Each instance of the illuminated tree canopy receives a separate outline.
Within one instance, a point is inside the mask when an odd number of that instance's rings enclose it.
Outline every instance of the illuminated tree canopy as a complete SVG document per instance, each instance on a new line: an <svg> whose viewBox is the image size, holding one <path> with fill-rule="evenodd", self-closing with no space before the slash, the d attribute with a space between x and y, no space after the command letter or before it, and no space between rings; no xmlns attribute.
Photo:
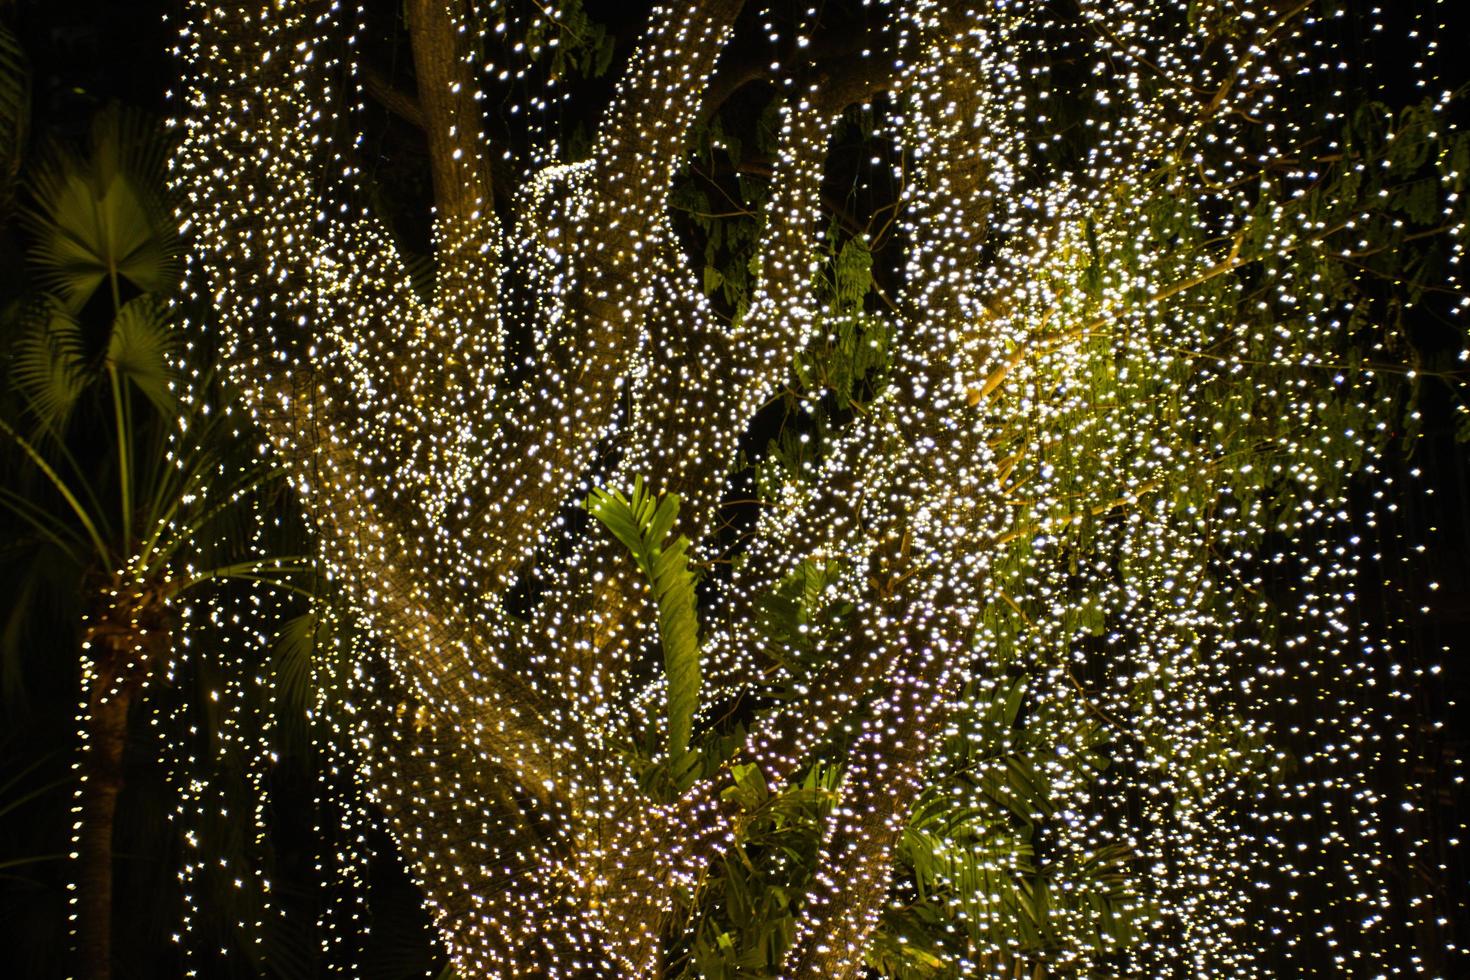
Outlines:
<svg viewBox="0 0 1470 980"><path fill-rule="evenodd" d="M732 0L655 4L584 154L533 115L559 98L550 58L581 6L425 0L405 4L418 92L405 108L426 131L434 201L432 280L426 287L363 191L362 100L382 83L360 67L361 11L327 0L190 1L177 41L184 78L174 98L184 141L171 170L193 248L187 287L211 309L204 328L318 530L323 563L346 606L351 676L334 724L368 802L383 813L460 976L659 976L1261 976L1260 944L1350 920L1366 931L1349 968L1302 945L1300 975L1381 965L1427 908L1395 909L1381 871L1414 851L1355 774L1394 753L1392 715L1358 723L1391 670L1349 610L1360 562L1349 497L1412 418L1417 361L1403 318L1426 302L1458 312L1469 142L1448 123L1456 100L1423 60L1401 105L1343 91L1343 38L1366 22L1335 3L884 0L779 12ZM685 179L692 155L742 156L711 121L731 94L754 82L772 98L771 149L745 238L714 245ZM524 106L533 149L514 153L485 136L485 94L510 79L541 79ZM842 222L828 198L835 173L885 187ZM530 41L496 64L480 40L506 31ZM788 417L773 448L749 445L779 403ZM1442 3L1415 20L1418 45L1433 53ZM1325 811L1324 839L1300 847L1294 822Z"/></svg>

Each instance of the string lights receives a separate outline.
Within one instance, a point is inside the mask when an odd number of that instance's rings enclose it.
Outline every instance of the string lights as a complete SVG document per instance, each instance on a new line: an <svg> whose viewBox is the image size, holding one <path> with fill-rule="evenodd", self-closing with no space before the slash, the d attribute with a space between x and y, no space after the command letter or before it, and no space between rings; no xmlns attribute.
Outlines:
<svg viewBox="0 0 1470 980"><path fill-rule="evenodd" d="M350 679L331 748L361 786L334 860L348 879L363 860L362 810L382 812L460 976L658 976L676 923L739 832L729 795L732 767L754 765L770 788L786 787L824 758L841 771L781 975L859 977L873 936L919 899L896 867L916 803L941 790L961 810L991 807L987 762L957 755L998 692L1021 691L1010 717L1049 751L1029 761L1046 811L1028 815L1055 871L1048 944L1009 941L992 896L967 894L958 867L1015 877L1021 863L979 832L935 839L952 975L1270 976L1402 974L1397 925L1416 916L1386 884L1385 867L1423 843L1399 840L1364 772L1395 760L1398 717L1367 718L1381 684L1401 699L1390 656L1357 626L1349 597L1362 572L1348 477L1373 464L1395 411L1380 369L1393 328L1360 270L1395 219L1442 236L1455 289L1467 231L1450 96L1424 77L1417 111L1368 131L1340 93L1305 112L1285 100L1333 88L1343 12L1333 4L1098 2L875 0L861 86L849 93L805 71L819 12L802 12L778 62L779 138L748 303L730 323L688 261L667 211L708 83L741 15L740 0L657 4L585 160L560 160L549 136L501 227L478 108L486 88L526 72L485 62L465 33L520 28L501 5L419 0L407 4L435 181L435 288L422 299L385 227L361 201L356 132L362 10L340 0L190 1L177 41L185 77L176 98L184 142L172 169L192 242L191 297L207 303L229 378L280 458L320 537L323 569L349 610ZM733 556L721 553L721 500L739 464L739 441L803 352L839 329L820 295L827 149L869 87L890 93L871 113L899 161L900 290L864 311L891 335L886 383L799 468L775 479ZM594 487L631 487L636 477L681 499L680 526L704 562L734 567L706 577L695 776L651 792L666 694L652 602L633 562L579 507ZM824 573L812 596L815 652L798 668L795 647L762 627L762 599L812 568ZM1077 870L1116 853L1123 869L1106 888ZM1365 201L1355 166L1403 178ZM1429 188L1394 217L1397 186L1414 180ZM1347 915L1364 933L1348 942L1320 931ZM1252 920L1265 908L1280 939L1267 948ZM1412 161L1393 156L1394 138L1423 148ZM539 119L564 93L529 97ZM195 786L179 812L210 805Z"/></svg>

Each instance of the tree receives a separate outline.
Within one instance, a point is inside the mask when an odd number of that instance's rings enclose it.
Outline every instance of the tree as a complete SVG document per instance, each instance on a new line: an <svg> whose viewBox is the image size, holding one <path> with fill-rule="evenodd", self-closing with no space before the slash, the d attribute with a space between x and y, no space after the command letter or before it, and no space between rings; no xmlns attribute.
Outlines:
<svg viewBox="0 0 1470 980"><path fill-rule="evenodd" d="M1446 122L1451 97L1352 113L1314 84L1314 47L1338 36L1331 4L885 3L785 19L726 0L655 7L584 159L557 159L555 147L498 170L483 136L482 94L517 69L520 48L492 46L509 8L424 0L406 4L418 97L409 100L356 66L363 33L336 3L189 4L176 180L199 251L194 290L215 306L226 369L289 471L362 634L349 722L361 783L387 819L461 975L653 975L662 970L772 969L793 977L857 977L867 962L896 975L1078 970L1100 962L1208 976L1251 969L1237 946L1251 876L1284 857L1239 828L1288 763L1261 707L1296 643L1272 640L1259 567L1341 525L1349 480L1403 418L1389 374L1412 356L1402 313L1445 285L1464 248L1465 139ZM691 138L735 91L762 78L779 97L774 157L753 249L713 243L700 270L668 213ZM381 217L364 205L353 92L358 79L425 128L433 189L433 283L424 298ZM822 192L835 139L875 124L890 146L892 237L829 228ZM742 437L794 372L785 442L759 468L760 514L730 533ZM1339 655L1337 589L1353 572L1347 553L1305 574L1296 618ZM1050 848L1103 882L1126 866L1149 880L1093 892L1020 861L1046 813L1062 814ZM749 963L741 865L761 878L768 929ZM991 928L1001 890L1062 949ZM544 11L511 31L538 57L559 14ZM1056 756L1004 751L1024 704L1028 736ZM1153 932L1101 939L1120 908ZM1035 809L997 786L997 766L1034 791ZM1347 768L1351 759L1307 725L1313 752ZM1385 892L1370 882L1346 902L1381 911ZM1382 863L1384 842L1369 832L1359 868ZM721 54L747 31L752 67ZM1001 831L985 793L1014 807ZM984 861L987 834L1010 864ZM746 272L750 287L710 296Z"/></svg>
<svg viewBox="0 0 1470 980"><path fill-rule="evenodd" d="M21 531L10 556L28 565L16 595L7 597L6 646L57 626L42 615L47 590L59 591L63 632L82 625L76 651L81 665L81 758L76 767L76 891L72 911L83 976L111 976L114 826L124 779L131 709L147 687L168 683L169 652L180 628L180 598L237 578L291 589L304 561L285 552L258 523L280 491L279 471L247 450L252 432L207 374L184 386L179 365L189 362L169 299L178 282L178 245L161 173L167 150L153 121L114 104L94 118L85 155L59 144L29 167L23 223L31 234L27 257L40 285L16 299L8 313L5 381L20 403L0 427L15 461L0 497Z"/></svg>

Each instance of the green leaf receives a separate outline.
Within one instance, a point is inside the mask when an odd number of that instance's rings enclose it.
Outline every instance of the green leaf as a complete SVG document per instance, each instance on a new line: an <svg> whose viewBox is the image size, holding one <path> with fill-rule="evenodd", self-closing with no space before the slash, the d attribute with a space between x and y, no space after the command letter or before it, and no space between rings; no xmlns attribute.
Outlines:
<svg viewBox="0 0 1470 980"><path fill-rule="evenodd" d="M704 291L707 296L712 294L724 284L724 277L718 268L708 265L704 269Z"/></svg>
<svg viewBox="0 0 1470 980"><path fill-rule="evenodd" d="M0 213L9 204L14 183L23 158L29 134L31 91L30 71L26 57L15 34L5 24L0 24Z"/></svg>
<svg viewBox="0 0 1470 980"><path fill-rule="evenodd" d="M64 429L77 402L91 379L86 362L81 327L75 318L55 299L47 297L28 311L29 325L12 350L10 378L16 389L22 394L41 429L55 435Z"/></svg>
<svg viewBox="0 0 1470 980"><path fill-rule="evenodd" d="M175 410L178 402L173 392L175 339L168 326L169 309L166 303L154 295L146 294L127 302L115 317L106 356L108 364L129 381L165 416Z"/></svg>
<svg viewBox="0 0 1470 980"><path fill-rule="evenodd" d="M36 239L31 254L43 280L62 297L69 309L79 310L102 283L118 276L145 292L167 293L177 282L177 231L169 207L158 189L163 187L164 146L144 116L111 106L95 118L88 157L57 145L29 175L32 200L23 217Z"/></svg>
<svg viewBox="0 0 1470 980"><path fill-rule="evenodd" d="M747 812L754 812L766 802L770 795L769 788L758 765L751 763L746 764L736 764L731 767L732 785L725 790L721 796L738 804Z"/></svg>
<svg viewBox="0 0 1470 980"><path fill-rule="evenodd" d="M655 499L638 477L630 497L616 491L594 490L587 502L588 510L629 550L652 590L658 613L658 631L663 652L667 690L666 712L669 761L677 766L689 750L694 716L698 707L701 678L695 589L696 575L688 569L688 540L682 535L665 545L677 517L679 497L671 493Z"/></svg>
<svg viewBox="0 0 1470 980"><path fill-rule="evenodd" d="M304 723L322 689L332 686L332 665L324 662L333 646L333 622L319 606L285 621L276 634L271 660L282 715L290 725L300 727L299 735L309 736Z"/></svg>

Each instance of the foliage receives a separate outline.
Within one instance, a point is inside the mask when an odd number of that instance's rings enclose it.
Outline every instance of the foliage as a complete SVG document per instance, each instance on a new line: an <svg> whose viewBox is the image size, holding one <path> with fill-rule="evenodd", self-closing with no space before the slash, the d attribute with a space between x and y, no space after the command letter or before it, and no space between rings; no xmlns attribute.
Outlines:
<svg viewBox="0 0 1470 980"><path fill-rule="evenodd" d="M936 770L910 819L898 851L901 870L895 883L896 895L874 939L870 960L888 977L962 977L974 971L977 960L993 969L1011 969L1014 962L1031 966L1036 956L1063 962L1078 952L1104 958L1134 942L1150 914L1128 875L1129 848L1116 843L1082 851L1053 836L1052 826L1062 818L1050 760L1060 759L1068 780L1089 787L1107 765L1107 728L1077 704L1032 702L1023 720L1027 678L1000 675L966 693Z"/></svg>
<svg viewBox="0 0 1470 980"><path fill-rule="evenodd" d="M257 454L258 438L233 410L201 349L186 350L173 294L179 245L160 177L166 148L144 116L113 106L96 116L85 150L54 143L26 174L29 195L22 212L28 259L43 290L22 297L8 310L4 363L13 411L0 424L12 460L0 497L17 532L6 569L25 583L7 607L5 646L7 695L21 704L25 679L58 674L54 647L61 644L80 663L84 706L107 684L125 695L145 690L161 712L191 718L177 737L193 746L195 766L168 774L182 783L211 780L246 810L265 761L218 751L237 734L232 719L213 709L221 680L239 665L210 664L209 646L234 644L210 624L185 624L177 604L186 595L296 590L306 564L293 551L302 545L288 513L282 515L280 470ZM117 823L96 829L120 849L152 835L143 847L173 857L174 834L158 835L163 775L132 771ZM270 861L239 824L226 822L219 859L235 869ZM144 887L150 869L116 862L118 922L127 921L128 888ZM187 630L198 644L197 660L165 656L158 643ZM219 891L213 908L247 919L239 886ZM101 781L86 750L91 735L84 707L81 761L75 767L91 785ZM127 963L136 939L120 930L113 943ZM66 715L76 709L74 688L62 701ZM273 529L255 526L274 511ZM131 654L125 664L113 655L119 647ZM75 682L75 668L59 673Z"/></svg>
<svg viewBox="0 0 1470 980"><path fill-rule="evenodd" d="M671 493L657 496L648 491L639 478L627 497L615 490L597 490L588 498L587 509L629 550L651 590L657 609L658 631L663 652L667 695L667 760L675 772L687 769L693 721L699 704L700 672L695 592L696 576L688 569L688 540L682 534L669 544L665 541L677 518L679 497Z"/></svg>
<svg viewBox="0 0 1470 980"><path fill-rule="evenodd" d="M32 201L22 213L32 238L30 256L42 281L70 311L78 311L101 284L110 284L114 306L122 305L118 279L125 280L139 290L165 296L177 285L179 243L170 205L163 193L167 145L157 138L152 121L135 111L114 105L99 112L93 120L87 154L56 144L29 169L28 180Z"/></svg>
<svg viewBox="0 0 1470 980"><path fill-rule="evenodd" d="M731 767L732 784L724 792L724 798L738 808L733 845L716 863L700 892L688 933L694 937L688 949L671 953L667 974L672 977L697 977L713 980L741 977L777 977L784 954L791 944L802 897L809 885L820 847L823 821L837 801L838 769L816 764L791 786L774 790L767 785L757 765L736 764Z"/></svg>
<svg viewBox="0 0 1470 980"><path fill-rule="evenodd" d="M605 26L588 15L581 0L571 0L557 5L554 11L536 19L525 29L523 41L529 60L545 59L546 69L553 80L569 79L600 78L608 73L614 53L614 39Z"/></svg>
<svg viewBox="0 0 1470 980"><path fill-rule="evenodd" d="M1268 750L1256 724L1221 704L1196 743L1144 721L1161 686L1149 677L1127 681L1117 716L1101 710L1071 670L1101 679L1094 650L1103 634L1128 629L1124 598L1174 582L1183 571L1172 557L1123 547L1119 513L1132 503L1117 480L1111 433L1129 430L1141 446L1162 441L1207 447L1213 460L1168 481L1171 510L1195 527L1250 513L1236 539L1258 547L1276 528L1309 519L1313 500L1345 492L1352 474L1395 436L1409 446L1419 431L1419 387L1439 383L1463 398L1449 352L1413 335L1427 297L1447 276L1444 232L1466 230L1459 190L1470 163L1470 134L1447 132L1428 100L1395 111L1367 102L1342 124L1343 157L1325 161L1314 180L1298 188L1261 173L1257 204L1225 238L1231 249L1190 294L1190 302L1239 325L1180 351L1175 370L1155 371L1163 341L1101 330L1083 340L1086 394L1062 420L1012 417L1001 426L999 481L1019 487L1045 479L1056 489L1044 496L1081 503L1038 515L1017 501L1017 531L996 557L982 660L898 848L894 893L869 950L869 965L887 977L954 977L1115 961L1157 921L1156 903L1137 888L1136 853L1123 841L1092 846L1065 828L1116 752L1130 757L1125 739L1186 770L1261 790L1295 766L1284 747ZM882 320L863 311L875 302L871 252L855 236L828 250L819 282L823 327L795 364L796 387L785 395L786 419L757 478L763 499L777 501L785 484L810 480L833 442L892 371ZM780 878L724 862L713 871L700 907L712 916L689 954L703 976L775 976L813 858L820 821L809 811L805 820L742 825L741 851L763 854L772 830L780 829ZM1105 319L1115 282L1153 263L1162 249L1198 256L1220 239L1210 201L1185 192L1166 167L1154 176L1153 197L1133 201L1131 223L1103 244L1098 229L1116 218L1085 216L1075 228L1078 318ZM822 599L842 567L805 562L761 600L764 647L781 677L799 685L820 666L823 633L840 628L849 607ZM1240 367L1279 375L1281 386L1317 384L1325 370L1338 376L1304 420L1291 396L1241 381ZM1223 562L1198 569L1200 601L1226 611L1247 600L1226 586L1234 574ZM1036 548L1052 541L1056 559L1041 562L1047 587L1076 597L1056 619L1038 594ZM1199 667L1205 648L1231 639L1185 633L1179 655ZM1322 308L1352 311L1336 332L1313 332L1306 321ZM1273 239L1281 226L1309 229L1313 240L1283 250ZM1265 307L1257 298L1271 290L1311 298L1297 308ZM1348 225L1365 247L1338 249L1322 246ZM1115 568L1084 593L1079 567ZM1323 445L1297 446L1290 434L1305 428L1322 435ZM724 296L735 309L745 307L738 284ZM1047 431L1067 431L1065 442L1038 442ZM793 792L793 806L809 788L814 769ZM760 777L734 767L737 787ZM1285 335L1316 346L1282 347ZM733 280L706 272L707 286Z"/></svg>
<svg viewBox="0 0 1470 980"><path fill-rule="evenodd" d="M8 215L16 182L28 142L30 123L31 82L28 61L18 39L7 24L0 20L0 217Z"/></svg>
<svg viewBox="0 0 1470 980"><path fill-rule="evenodd" d="M331 85L287 28L223 23L197 4L192 28L215 40L188 51L190 136L179 162L201 235L200 289L213 296L235 376L291 465L361 635L352 674L357 772L374 788L463 972L528 969L721 976L856 975L863 966L897 977L1257 974L1255 924L1255 879L1276 874L1335 897L1331 916L1384 928L1395 848L1354 763L1391 750L1394 712L1358 746L1333 703L1376 703L1384 669L1344 623L1359 570L1351 533L1361 474L1415 439L1426 377L1460 392L1463 370L1440 362L1420 330L1456 300L1465 237L1465 136L1448 124L1452 97L1391 111L1343 104L1348 87L1309 68L1350 31L1306 5L930 5L897 3L863 41L896 45L891 91L825 129L813 122L836 64L806 65L803 15L765 10L759 33L799 39L765 79L707 114L698 102L724 43L660 18L629 70L658 89L622 88L591 155L554 164L489 207L435 216L439 264L431 281L349 204L319 210L322 148L338 135ZM1320 795L1325 811L1365 829L1356 855L1338 828L1290 854L1277 834ZM543 59L568 36L544 8L486 44ZM657 615L570 508L589 483L604 485L584 505L635 559ZM545 73L600 74L613 33L586 30L584 50ZM1303 599L1280 610L1268 567L1300 560ZM1317 714L1301 722L1281 680L1300 665ZM239 99L275 112L259 131L219 108ZM532 96L534 141L564 101ZM688 8L738 33L735 3ZM242 76L220 58L237 42L258 54ZM282 679L302 676L300 638L281 653ZM518 91L540 75L514 67L498 79ZM1312 954L1291 948L1283 972L1311 968ZM281 285L260 288L256 246ZM684 498L649 493L642 479L679 486ZM672 531L682 505L696 546ZM315 636L321 620L299 619L290 633ZM971 27L954 44L945 11ZM508 257L499 212L514 212ZM289 3L278 22L308 29Z"/></svg>

